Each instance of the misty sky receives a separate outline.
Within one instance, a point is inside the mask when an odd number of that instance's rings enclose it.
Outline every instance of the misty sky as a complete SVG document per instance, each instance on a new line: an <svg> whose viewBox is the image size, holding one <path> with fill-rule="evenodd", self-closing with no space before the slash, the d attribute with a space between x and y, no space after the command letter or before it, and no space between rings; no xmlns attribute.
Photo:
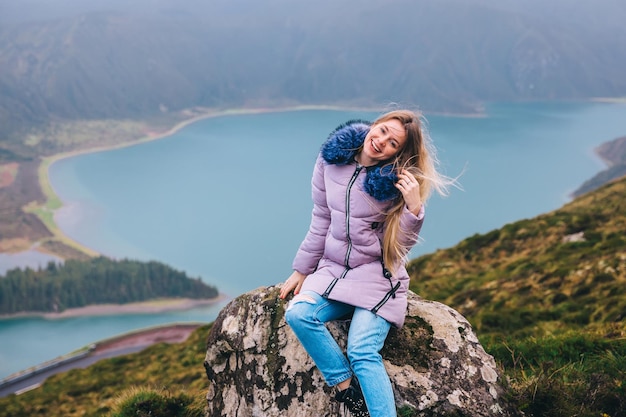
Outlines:
<svg viewBox="0 0 626 417"><path fill-rule="evenodd" d="M242 13L251 13L262 18L264 13L274 15L286 6L299 7L333 8L337 0L317 0L313 2L306 0L0 0L0 23L9 23L65 17L96 11L121 11L133 13L157 13L161 15L187 13L196 14L205 10L227 10ZM613 18L620 14L613 11L626 9L626 1L622 0L436 0L440 3L449 3L451 9L459 5L471 4L519 11L524 13L537 14L556 20L568 20L582 24L600 23L611 24ZM351 5L358 8L371 3L388 4L393 7L408 0L341 0L343 7Z"/></svg>

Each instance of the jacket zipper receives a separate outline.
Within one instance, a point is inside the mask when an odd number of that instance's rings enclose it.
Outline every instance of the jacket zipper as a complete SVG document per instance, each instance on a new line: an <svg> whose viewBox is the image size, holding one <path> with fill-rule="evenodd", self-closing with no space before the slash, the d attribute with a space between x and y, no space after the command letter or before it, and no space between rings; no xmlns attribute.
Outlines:
<svg viewBox="0 0 626 417"><path fill-rule="evenodd" d="M340 277L332 279L333 280L322 295L322 297L327 298L339 279L343 279L351 268L349 264L349 259L352 247L352 241L350 235L350 196L351 190L357 178L363 167L358 162L356 168L347 186L346 191L345 203L346 205L346 215L345 219L346 231L347 247L346 254L344 262L345 268L343 272Z"/></svg>
<svg viewBox="0 0 626 417"><path fill-rule="evenodd" d="M351 269L349 262L349 257L351 252L352 246L352 241L350 235L350 199L351 189L359 174L363 167L358 163L356 169L353 175L348 184L346 191L346 217L345 221L346 227L346 237L348 245L345 258L345 263L346 268Z"/></svg>
<svg viewBox="0 0 626 417"><path fill-rule="evenodd" d="M373 307L370 311L375 314L377 314L377 311L391 298L396 298L396 293L401 284L399 280L394 286L391 280L393 276L389 270L385 266L383 258L383 243L379 239L381 250L381 256L380 260L382 269L383 276L389 281L390 285L390 289L385 295L381 301Z"/></svg>
<svg viewBox="0 0 626 417"><path fill-rule="evenodd" d="M395 294L399 287L400 287L401 283L398 281L395 286L392 286L391 290L387 292L384 298L374 307L370 310L372 313L376 314L379 309L392 297L395 298Z"/></svg>

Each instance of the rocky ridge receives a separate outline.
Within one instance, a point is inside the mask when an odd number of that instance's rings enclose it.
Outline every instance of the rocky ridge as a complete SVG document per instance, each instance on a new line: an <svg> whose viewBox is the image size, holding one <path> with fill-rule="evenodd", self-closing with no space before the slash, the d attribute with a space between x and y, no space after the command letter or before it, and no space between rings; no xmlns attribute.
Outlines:
<svg viewBox="0 0 626 417"><path fill-rule="evenodd" d="M278 298L280 286L260 288L237 297L221 311L212 328L207 341L208 348L204 365L211 385L208 392L206 416L272 417L277 416L340 416L340 405L331 399L334 391L325 384L321 375L284 320L284 311L288 303ZM397 408L408 412L412 416L464 416L468 417L491 416L518 416L523 415L508 403L505 386L494 359L482 348L468 321L453 309L440 303L426 300L410 292L405 326L400 330L392 330L381 353L391 380L395 395ZM345 341L349 322L339 321L329 323L329 329L336 339Z"/></svg>

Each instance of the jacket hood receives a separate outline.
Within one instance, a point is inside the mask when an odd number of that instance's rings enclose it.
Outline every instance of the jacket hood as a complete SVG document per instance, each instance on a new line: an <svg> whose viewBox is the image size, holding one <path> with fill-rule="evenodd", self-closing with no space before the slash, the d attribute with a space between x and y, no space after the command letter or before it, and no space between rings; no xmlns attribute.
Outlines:
<svg viewBox="0 0 626 417"><path fill-rule="evenodd" d="M371 123L363 120L351 120L339 126L331 133L321 149L321 156L328 164L343 165L348 164L353 162L355 156L363 144L366 136L370 129ZM382 202L392 200L401 194L395 187L398 178L393 169L392 165L382 162L374 166L366 168L366 176L363 186L365 191L375 199Z"/></svg>

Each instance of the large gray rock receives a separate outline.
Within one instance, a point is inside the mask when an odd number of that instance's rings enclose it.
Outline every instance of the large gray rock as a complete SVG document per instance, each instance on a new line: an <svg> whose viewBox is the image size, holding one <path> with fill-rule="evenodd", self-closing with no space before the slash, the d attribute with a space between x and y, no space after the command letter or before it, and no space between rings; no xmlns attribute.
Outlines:
<svg viewBox="0 0 626 417"><path fill-rule="evenodd" d="M214 323L208 338L205 366L210 385L207 397L207 416L260 417L334 416L341 415L341 406L332 399L334 390L326 386L320 373L284 320L285 301L278 298L279 286L273 286L252 291L236 298L222 310ZM382 352L393 387L398 408L409 408L404 415L419 416L520 416L519 412L507 404L496 363L482 348L466 319L453 309L440 303L425 300L410 292L406 323L400 332L392 329ZM333 322L327 326L338 341L345 341L349 322Z"/></svg>

